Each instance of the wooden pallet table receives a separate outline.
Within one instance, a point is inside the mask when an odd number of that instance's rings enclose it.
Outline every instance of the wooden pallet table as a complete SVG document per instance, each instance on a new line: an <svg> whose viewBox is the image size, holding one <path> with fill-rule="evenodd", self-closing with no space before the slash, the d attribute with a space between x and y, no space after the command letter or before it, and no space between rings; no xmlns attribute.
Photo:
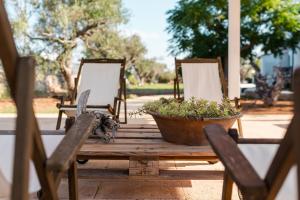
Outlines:
<svg viewBox="0 0 300 200"><path fill-rule="evenodd" d="M172 179L177 176L177 179L198 179L197 176L207 176L212 175L211 179L220 178L221 180L223 172L219 171L215 172L211 171L195 172L195 170L159 170L159 161L166 160L191 160L216 161L217 157L209 145L197 146L178 145L166 142L162 138L160 132L156 125L122 125L118 131L117 136L114 141L106 145L97 138L90 138L83 146L78 154L77 158L81 160L89 159L90 160L129 160L129 169L126 171L119 171L112 172L112 170L106 169L102 173L96 170L79 169L81 175L82 174L86 173L86 176L107 176L117 178L121 176L137 177L163 178ZM181 171L187 171L184 173Z"/></svg>

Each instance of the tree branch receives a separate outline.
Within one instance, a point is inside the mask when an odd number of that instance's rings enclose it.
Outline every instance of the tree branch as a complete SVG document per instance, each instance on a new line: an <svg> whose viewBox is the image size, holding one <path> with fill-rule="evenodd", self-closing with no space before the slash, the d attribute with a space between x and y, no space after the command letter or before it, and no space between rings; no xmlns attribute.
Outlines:
<svg viewBox="0 0 300 200"><path fill-rule="evenodd" d="M107 23L105 22L98 22L96 23L95 23L88 25L82 29L77 31L75 35L76 39L78 37L82 37L86 35L86 33L87 35L89 31L96 28L97 27L101 25L105 25Z"/></svg>

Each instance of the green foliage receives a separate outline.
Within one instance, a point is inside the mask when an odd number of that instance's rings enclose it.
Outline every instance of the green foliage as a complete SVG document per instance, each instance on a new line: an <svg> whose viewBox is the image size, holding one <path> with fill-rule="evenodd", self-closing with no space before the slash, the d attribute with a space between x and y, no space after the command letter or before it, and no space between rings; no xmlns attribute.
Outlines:
<svg viewBox="0 0 300 200"><path fill-rule="evenodd" d="M158 78L158 82L161 83L169 83L174 80L175 76L175 74L172 70L172 73L171 71L168 71L164 72L160 74L159 74Z"/></svg>
<svg viewBox="0 0 300 200"><path fill-rule="evenodd" d="M213 118L226 117L233 116L239 114L239 110L232 106L228 99L223 99L222 103L218 104L217 102L204 100L202 99L198 100L194 98L192 98L186 101L179 101L175 99L168 99L162 98L152 102L145 103L142 108L135 112L130 113L130 115L134 115L138 114L140 115L151 112L156 113L162 116L171 117L175 117L192 119Z"/></svg>
<svg viewBox="0 0 300 200"><path fill-rule="evenodd" d="M130 85L138 85L138 81L134 76L130 74L131 75L128 75L127 79Z"/></svg>
<svg viewBox="0 0 300 200"><path fill-rule="evenodd" d="M133 68L133 70L127 70L126 75L135 77L139 82L156 82L158 75L165 67L154 59L146 59L145 55L147 51L139 36L137 35L126 36L120 33L118 26L127 22L129 17L127 11L122 4L122 0L77 0L65 1L49 0L45 1L41 0L33 0L25 1L21 3L16 0L12 0L9 11L16 13L12 18L13 26L19 49L25 55L34 54L38 64L38 72L44 75L55 74L63 81L62 86L67 86L68 91L72 92L74 85L72 76L74 67L71 63L75 60L78 61L81 57L94 58L126 58L127 69Z"/></svg>
<svg viewBox="0 0 300 200"><path fill-rule="evenodd" d="M175 8L167 12L168 16L167 20L169 24L167 29L172 35L170 50L173 55L184 53L191 57L215 57L219 56L226 57L228 45L228 0L215 0L211 1L205 0L180 0ZM300 3L293 0L241 0L241 56L245 59L249 59L254 62L257 52L254 48L261 47L264 54L271 53L277 55L282 54L283 50L288 48L296 50L300 41ZM257 72L260 69L256 68Z"/></svg>
<svg viewBox="0 0 300 200"><path fill-rule="evenodd" d="M166 65L158 62L154 59L140 59L142 60L138 60L134 65L135 70L136 74L140 80L141 85L142 84L147 83L153 83L157 81L160 74L164 72L166 68Z"/></svg>
<svg viewBox="0 0 300 200"><path fill-rule="evenodd" d="M67 87L70 93L74 88L74 84L72 76L72 58L76 58L77 62L89 49L97 49L101 53L101 57L105 57L109 56L121 58L123 55L119 53L111 53L111 48L118 49L118 44L126 42L120 35L117 30L117 26L127 22L128 18L127 11L123 8L121 0L75 0L65 1L49 0L45 1L41 0L30 0L22 2L14 0L9 4L9 11L16 13L11 19L19 49L24 49L25 55L32 54L36 56L41 72L48 73L59 73L64 79Z"/></svg>

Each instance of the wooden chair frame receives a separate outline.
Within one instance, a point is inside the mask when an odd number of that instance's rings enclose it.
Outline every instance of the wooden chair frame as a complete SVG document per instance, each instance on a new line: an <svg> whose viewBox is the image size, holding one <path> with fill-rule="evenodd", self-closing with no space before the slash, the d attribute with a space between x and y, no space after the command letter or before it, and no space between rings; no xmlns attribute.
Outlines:
<svg viewBox="0 0 300 200"><path fill-rule="evenodd" d="M287 130L286 134L282 140L270 139L239 139L235 129L231 130L228 135L224 129L217 125L213 125L207 126L204 130L209 141L212 147L225 167L222 199L225 200L231 199L233 182L235 182L245 199L265 199L270 200L275 198L281 187L290 169L294 164L298 164L298 175L297 179L298 183L298 199L300 199L300 167L300 147L299 143L300 139L299 131L300 117L300 69L295 71L294 82L294 116ZM276 144L280 143L278 150L264 179L261 179L257 173L239 149L236 142L246 144Z"/></svg>
<svg viewBox="0 0 300 200"><path fill-rule="evenodd" d="M0 56L12 97L16 103L17 109L17 118L16 137L14 161L13 179L11 199L16 200L23 199L25 200L29 198L28 190L29 182L29 163L30 159L33 161L42 190L40 199L51 200L58 200L57 189L64 172L68 171L69 183L69 189L70 199L78 199L76 162L75 161L77 153L93 128L93 124L95 116L88 114L81 115L72 127L68 127L68 133L63 139L51 156L48 159L41 138L41 133L39 129L37 121L34 114L32 103L34 87L34 71L35 60L31 57L19 57L13 38L12 32L6 12L3 1L0 0L0 38L1 42L0 49Z"/></svg>
<svg viewBox="0 0 300 200"><path fill-rule="evenodd" d="M179 59L175 58L175 71L174 88L174 92L173 94L175 99L183 100L183 97L180 96L180 92L179 85L180 82L183 82L181 75L181 67L182 63L217 63L218 65L220 81L222 89L223 95L224 97L228 97L228 87L227 82L225 79L222 64L221 58L219 57L215 59L213 58L199 58L183 59ZM243 136L243 132L242 127L241 120L239 117L237 120L239 133L242 137ZM236 107L240 109L240 99L236 98L233 100Z"/></svg>
<svg viewBox="0 0 300 200"><path fill-rule="evenodd" d="M60 97L61 101L57 106L57 108L61 110L59 110L58 118L56 127L57 131L60 128L63 111L61 108L76 108L76 105L74 105L77 95L78 85L78 81L81 75L82 68L85 63L121 63L121 66L119 80L119 86L118 93L117 97L114 98L114 105L87 105L87 108L103 109L107 109L113 116L115 120L119 121L121 102L125 103L124 104L124 121L119 123L126 124L127 124L127 113L126 90L125 71L126 59L103 59L99 58L101 59L82 59L79 68L77 75L77 76L74 81L75 81L75 88L70 100L70 104L66 106L64 97Z"/></svg>

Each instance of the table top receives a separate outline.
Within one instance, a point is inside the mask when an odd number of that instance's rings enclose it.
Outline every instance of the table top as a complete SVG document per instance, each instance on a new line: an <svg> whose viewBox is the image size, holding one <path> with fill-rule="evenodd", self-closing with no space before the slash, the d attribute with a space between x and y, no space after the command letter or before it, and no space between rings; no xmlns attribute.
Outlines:
<svg viewBox="0 0 300 200"><path fill-rule="evenodd" d="M99 138L89 138L83 146L78 154L78 158L104 158L125 159L129 157L151 157L151 156L163 158L178 158L176 157L187 158L214 157L216 156L213 151L209 145L198 146L194 146L180 145L167 142L163 140L159 130L156 125L150 125L142 124L140 125L121 125L117 133L117 136L114 141L107 144L103 143Z"/></svg>

